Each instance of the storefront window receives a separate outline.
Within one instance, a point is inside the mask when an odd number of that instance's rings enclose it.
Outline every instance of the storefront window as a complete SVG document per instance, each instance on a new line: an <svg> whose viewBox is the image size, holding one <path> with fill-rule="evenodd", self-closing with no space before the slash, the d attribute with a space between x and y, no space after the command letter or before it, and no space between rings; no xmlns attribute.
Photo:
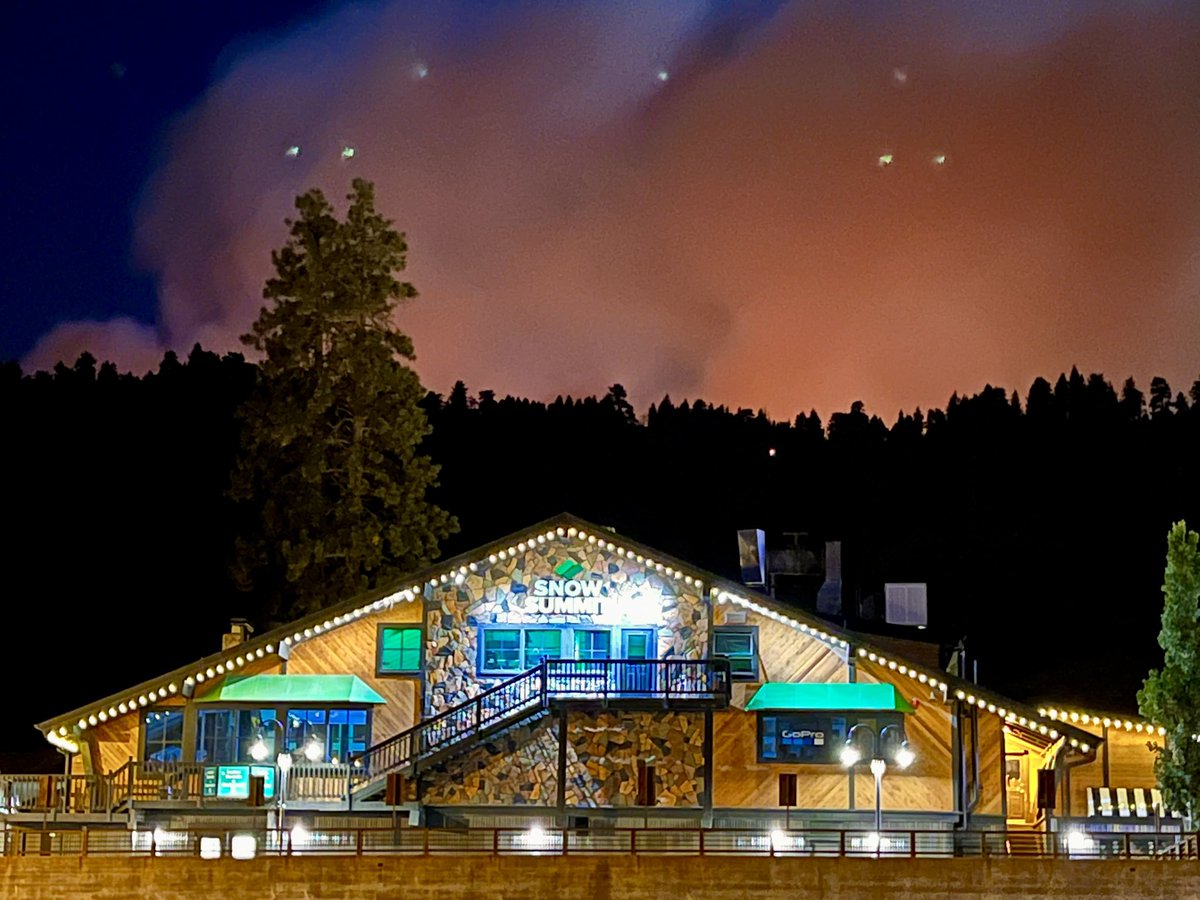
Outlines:
<svg viewBox="0 0 1200 900"><path fill-rule="evenodd" d="M268 748L272 760L275 755L275 741L278 728L270 723L275 717L274 709L246 710L219 709L215 710L201 710L198 715L196 754L197 761L212 764L250 763L254 761L250 753L251 746L261 737Z"/></svg>
<svg viewBox="0 0 1200 900"><path fill-rule="evenodd" d="M379 628L378 647L377 674L416 674L420 672L422 635L420 626L392 626L384 625Z"/></svg>
<svg viewBox="0 0 1200 900"><path fill-rule="evenodd" d="M713 651L715 655L724 656L729 660L731 675L735 680L758 680L757 631L755 627L740 627L718 626L714 631Z"/></svg>
<svg viewBox="0 0 1200 900"><path fill-rule="evenodd" d="M297 763L312 762L344 762L353 754L364 751L368 747L370 734L369 711L365 709L290 709L287 714L285 750L295 755ZM315 760L309 756L309 747L317 747L321 753Z"/></svg>
<svg viewBox="0 0 1200 900"><path fill-rule="evenodd" d="M147 710L143 719L143 760L150 762L176 762L182 759L183 713L182 709Z"/></svg>
<svg viewBox="0 0 1200 900"><path fill-rule="evenodd" d="M887 725L902 726L902 715L890 714L861 716L857 713L796 713L759 713L759 761L772 763L841 764L840 754L851 728L860 723L868 725L877 732ZM870 755L871 747L864 745L864 755Z"/></svg>

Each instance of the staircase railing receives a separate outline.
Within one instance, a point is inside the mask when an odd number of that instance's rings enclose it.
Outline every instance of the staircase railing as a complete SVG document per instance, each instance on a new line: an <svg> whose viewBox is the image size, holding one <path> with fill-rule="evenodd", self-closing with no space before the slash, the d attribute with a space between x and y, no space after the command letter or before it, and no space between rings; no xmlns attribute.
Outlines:
<svg viewBox="0 0 1200 900"><path fill-rule="evenodd" d="M547 706L545 667L545 662L431 718L423 720L411 728L370 748L355 760L353 780L356 786L411 765L491 726Z"/></svg>
<svg viewBox="0 0 1200 900"><path fill-rule="evenodd" d="M727 706L732 685L727 659L701 659L636 660L607 658L594 660L543 660L539 665L374 746L354 760L352 781L355 788L390 773L403 770L482 732L514 722L547 707L552 698L605 701L620 698L710 701Z"/></svg>

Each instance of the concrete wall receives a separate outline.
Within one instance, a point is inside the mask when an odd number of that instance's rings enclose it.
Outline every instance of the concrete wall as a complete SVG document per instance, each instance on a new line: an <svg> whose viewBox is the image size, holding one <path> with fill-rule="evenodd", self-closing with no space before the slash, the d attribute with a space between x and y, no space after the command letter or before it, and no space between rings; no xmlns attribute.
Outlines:
<svg viewBox="0 0 1200 900"><path fill-rule="evenodd" d="M439 900L446 898L560 898L564 900L658 900L761 898L829 900L866 897L973 898L980 900L1062 897L1115 898L1200 898L1200 867L1194 862L1071 862L1007 860L872 860L658 857L543 857L319 858L267 859L245 862L186 859L48 858L0 858L0 897L27 900L125 900L189 900L214 897L230 900Z"/></svg>

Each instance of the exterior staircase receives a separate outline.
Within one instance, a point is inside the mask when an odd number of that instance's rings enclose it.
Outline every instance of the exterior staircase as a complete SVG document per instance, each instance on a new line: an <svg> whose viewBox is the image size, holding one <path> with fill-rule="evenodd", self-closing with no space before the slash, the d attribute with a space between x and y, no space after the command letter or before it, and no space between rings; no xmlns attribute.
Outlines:
<svg viewBox="0 0 1200 900"><path fill-rule="evenodd" d="M548 660L367 749L352 762L351 791L354 800L376 799L385 793L388 775L413 778L418 772L464 752L500 732L548 714L552 702L610 703L617 700L674 707L710 708L728 706L730 691L728 660L638 660L604 659L587 661Z"/></svg>
<svg viewBox="0 0 1200 900"><path fill-rule="evenodd" d="M1009 823L1005 835L1005 849L1008 856L1040 857L1049 853L1046 833L1041 830L1042 824L1033 825L1024 825Z"/></svg>

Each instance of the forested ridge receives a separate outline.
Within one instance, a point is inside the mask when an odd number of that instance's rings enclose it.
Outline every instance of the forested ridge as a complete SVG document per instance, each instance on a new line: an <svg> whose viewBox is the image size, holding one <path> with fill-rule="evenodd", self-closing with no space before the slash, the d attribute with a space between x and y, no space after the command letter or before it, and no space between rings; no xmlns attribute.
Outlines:
<svg viewBox="0 0 1200 900"><path fill-rule="evenodd" d="M445 397L429 393L423 404L434 428L424 447L443 468L433 500L457 517L463 529L442 547L447 556L565 510L726 575L737 575L735 529L753 527L841 540L864 582L928 581L932 637L951 643L965 634L979 656L982 681L1022 698L1050 697L1133 712L1134 692L1161 654L1156 645L1166 531L1173 520L1200 521L1194 473L1200 442L1200 381L1184 393L1155 378L1143 394L1131 380L1120 385L1073 370L1051 382L1040 378L1022 392L989 387L971 396L952 395L944 410L913 411L887 421L856 404L823 422L814 412L772 422L764 413L666 397L643 412L633 409L619 385L602 396L541 402L457 386ZM234 412L253 388L257 369L237 354L220 356L197 348L184 361L168 353L158 370L138 379L85 356L50 373L23 375L14 363L0 367L6 512L5 675L13 685L0 750L37 746L33 722L215 650L230 616L262 614L229 576L235 509L225 494L239 435Z"/></svg>

